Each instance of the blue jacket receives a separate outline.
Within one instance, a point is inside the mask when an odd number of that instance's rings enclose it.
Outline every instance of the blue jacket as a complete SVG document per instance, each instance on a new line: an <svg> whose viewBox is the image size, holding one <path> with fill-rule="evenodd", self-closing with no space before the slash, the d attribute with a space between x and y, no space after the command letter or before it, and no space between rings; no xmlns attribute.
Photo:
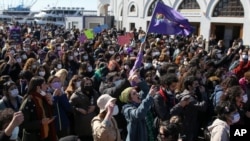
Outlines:
<svg viewBox="0 0 250 141"><path fill-rule="evenodd" d="M146 141L148 140L147 127L145 118L153 103L153 97L152 97L148 95L143 101L142 99L142 103L137 107L135 104L129 103L123 106L122 113L124 114L125 118L127 121L127 128L128 134L126 140L127 141Z"/></svg>
<svg viewBox="0 0 250 141"><path fill-rule="evenodd" d="M54 115L56 116L55 121L57 131L68 129L70 126L69 115L72 110L72 108L66 95L67 94L63 94L60 96L53 96L54 102L53 100L54 105L53 103L54 109Z"/></svg>

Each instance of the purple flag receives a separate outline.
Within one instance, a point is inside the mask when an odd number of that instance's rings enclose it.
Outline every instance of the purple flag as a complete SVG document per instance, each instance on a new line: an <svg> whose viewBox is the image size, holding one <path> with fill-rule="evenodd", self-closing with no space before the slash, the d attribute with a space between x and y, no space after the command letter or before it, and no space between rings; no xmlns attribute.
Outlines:
<svg viewBox="0 0 250 141"><path fill-rule="evenodd" d="M182 16L179 12L168 6L163 3L164 2L158 1L152 16L152 19L148 29L148 32L151 33L166 34L171 35L184 35L186 36L193 32L193 28L185 17Z"/></svg>

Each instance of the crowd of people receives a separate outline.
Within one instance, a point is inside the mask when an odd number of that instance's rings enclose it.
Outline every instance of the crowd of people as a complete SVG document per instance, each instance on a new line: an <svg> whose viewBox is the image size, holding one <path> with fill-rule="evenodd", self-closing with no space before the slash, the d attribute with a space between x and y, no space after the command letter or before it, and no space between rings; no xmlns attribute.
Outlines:
<svg viewBox="0 0 250 141"><path fill-rule="evenodd" d="M62 27L48 24L44 25L20 25L16 23L12 25L2 24L0 31L0 114L0 126L1 130L0 141L14 140L31 141L68 141L72 140L89 141L180 141L192 141L205 140L204 131L209 133L207 140L216 141L229 141L230 136L229 131L231 125L250 125L250 102L248 98L250 94L250 49L243 45L243 40L235 39L230 46L225 46L222 40L210 37L209 46L205 49L206 40L202 35L174 36L147 33L141 29L129 31L133 35L129 43L121 45L117 41L118 36L126 34L125 29L119 30L113 27L95 35L94 39L79 40L83 32L76 28L68 29ZM13 28L19 29L21 41L11 40L9 31Z"/></svg>

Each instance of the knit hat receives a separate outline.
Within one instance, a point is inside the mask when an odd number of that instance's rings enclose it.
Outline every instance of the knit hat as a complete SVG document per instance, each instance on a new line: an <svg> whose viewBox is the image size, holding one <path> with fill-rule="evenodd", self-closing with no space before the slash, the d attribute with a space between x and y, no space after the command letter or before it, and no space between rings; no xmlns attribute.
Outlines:
<svg viewBox="0 0 250 141"><path fill-rule="evenodd" d="M109 94L104 94L100 96L97 100L97 104L100 110L100 113L104 112L106 110L107 104L111 102L112 101L116 101L116 98L111 97Z"/></svg>
<svg viewBox="0 0 250 141"><path fill-rule="evenodd" d="M119 98L121 102L126 103L127 103L129 99L129 95L133 88L134 87L129 87L124 90L122 92Z"/></svg>

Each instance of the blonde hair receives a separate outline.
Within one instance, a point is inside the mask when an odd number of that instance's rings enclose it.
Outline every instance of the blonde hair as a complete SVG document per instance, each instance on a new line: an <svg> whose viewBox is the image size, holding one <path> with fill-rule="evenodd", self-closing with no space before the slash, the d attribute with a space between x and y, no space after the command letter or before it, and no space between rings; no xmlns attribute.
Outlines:
<svg viewBox="0 0 250 141"><path fill-rule="evenodd" d="M62 84L64 84L66 80L68 73L69 72L65 69L62 69L58 70L55 74L55 76L59 77L61 81Z"/></svg>

